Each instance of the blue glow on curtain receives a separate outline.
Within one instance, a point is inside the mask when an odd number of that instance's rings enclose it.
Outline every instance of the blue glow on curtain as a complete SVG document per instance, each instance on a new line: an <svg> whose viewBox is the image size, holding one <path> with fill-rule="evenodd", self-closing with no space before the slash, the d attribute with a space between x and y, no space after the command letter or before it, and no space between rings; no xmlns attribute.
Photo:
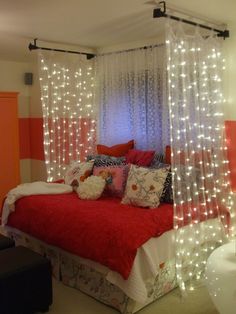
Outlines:
<svg viewBox="0 0 236 314"><path fill-rule="evenodd" d="M108 145L112 145L128 141L134 139L136 143L136 148L143 149L152 149L162 151L166 144L169 144L169 130L168 107L164 105L163 95L165 92L163 89L164 72L162 67L163 61L163 47L157 47L150 49L141 49L136 51L100 56L97 61L98 85L98 101L100 109L99 122L99 142Z"/></svg>

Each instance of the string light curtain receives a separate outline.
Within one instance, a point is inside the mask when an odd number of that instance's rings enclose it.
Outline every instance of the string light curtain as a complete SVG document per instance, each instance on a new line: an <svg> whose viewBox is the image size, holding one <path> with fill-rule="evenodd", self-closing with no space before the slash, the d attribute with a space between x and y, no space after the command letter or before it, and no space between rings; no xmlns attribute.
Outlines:
<svg viewBox="0 0 236 314"><path fill-rule="evenodd" d="M136 142L136 147L142 149L153 149L161 152L167 143L169 145L169 124L168 105L163 99L166 89L166 85L164 81L165 73L165 50L164 45L154 47L129 51L98 56L96 64L97 102L100 106L99 115L99 129L98 138L101 143L108 145L112 145L128 141L133 138Z"/></svg>
<svg viewBox="0 0 236 314"><path fill-rule="evenodd" d="M63 177L66 168L69 163L73 161L80 161L84 159L85 155L94 152L96 135L95 128L96 126L94 100L94 69L93 60L87 60L85 56L79 55L74 55L67 53L49 52L40 50L38 55L39 59L39 67L41 94L41 98L43 115L44 145L45 160L48 178L49 182Z"/></svg>
<svg viewBox="0 0 236 314"><path fill-rule="evenodd" d="M222 72L224 68L224 61L221 50L221 40L213 35L203 38L197 29L192 37L185 34L181 22L173 24L169 21L167 25L167 38L166 42L167 52L168 94L171 134L172 162L172 174L174 201L174 226L176 230L176 262L177 280L182 291L194 288L192 279L200 279L204 271L207 258L211 252L228 237L233 227L229 219L234 217L233 211L232 193L230 187L228 165L226 154L227 149L224 134L224 124L222 110L224 103L222 88Z"/></svg>

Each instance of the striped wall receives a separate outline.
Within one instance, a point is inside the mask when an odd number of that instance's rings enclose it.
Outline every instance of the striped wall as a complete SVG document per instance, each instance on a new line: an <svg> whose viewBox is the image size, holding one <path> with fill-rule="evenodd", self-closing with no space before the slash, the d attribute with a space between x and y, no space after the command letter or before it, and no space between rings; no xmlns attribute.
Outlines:
<svg viewBox="0 0 236 314"><path fill-rule="evenodd" d="M21 182L28 182L40 180L46 180L46 170L44 160L43 137L43 123L40 99L40 91L37 74L37 63L32 64L21 62L15 62L0 60L1 75L0 78L0 89L3 91L15 91L19 92L18 104L20 140L20 158ZM228 147L228 156L230 164L232 188L236 193L236 115L235 106L229 107L230 112L227 117L235 120L229 120L225 123ZM24 72L32 72L34 77L34 84L31 86L24 85ZM231 103L233 103L233 99L232 97Z"/></svg>
<svg viewBox="0 0 236 314"><path fill-rule="evenodd" d="M45 179L46 171L45 172L44 159L43 134L43 118L19 118L20 149L20 156L21 162L25 160L30 161L31 165L31 172L32 181L41 179ZM230 164L232 189L236 192L236 121L225 121L225 126L227 142L228 150L228 157Z"/></svg>
<svg viewBox="0 0 236 314"><path fill-rule="evenodd" d="M19 118L19 123L20 145L20 159L33 159L37 160L44 161L43 135L43 119L41 118Z"/></svg>
<svg viewBox="0 0 236 314"><path fill-rule="evenodd" d="M229 165L231 173L230 172L231 185L233 192L236 192L236 122L235 120L231 121L225 121L225 129L227 142L228 152Z"/></svg>
<svg viewBox="0 0 236 314"><path fill-rule="evenodd" d="M43 118L33 118L27 117L29 118L19 118L19 125L20 147L20 156L21 170L22 182L37 181L42 180L46 180L46 170L44 160L43 135Z"/></svg>

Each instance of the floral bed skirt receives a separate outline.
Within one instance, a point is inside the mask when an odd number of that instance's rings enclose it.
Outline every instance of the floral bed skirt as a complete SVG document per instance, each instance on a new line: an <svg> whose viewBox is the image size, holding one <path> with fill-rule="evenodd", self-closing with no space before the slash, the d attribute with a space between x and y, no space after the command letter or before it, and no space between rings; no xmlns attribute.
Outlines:
<svg viewBox="0 0 236 314"><path fill-rule="evenodd" d="M5 234L14 239L17 245L22 245L27 247L50 259L52 266L53 274L56 279L61 281L68 286L73 287L114 308L124 314L129 314L134 313L157 299L176 287L175 261L173 260L160 264L157 277L149 282L146 283L148 292L148 297L145 304L141 304L130 298L118 287L109 282L106 278L106 274L98 271L91 267L91 265L86 265L81 258L54 247L46 244L26 234L6 226L5 230Z"/></svg>

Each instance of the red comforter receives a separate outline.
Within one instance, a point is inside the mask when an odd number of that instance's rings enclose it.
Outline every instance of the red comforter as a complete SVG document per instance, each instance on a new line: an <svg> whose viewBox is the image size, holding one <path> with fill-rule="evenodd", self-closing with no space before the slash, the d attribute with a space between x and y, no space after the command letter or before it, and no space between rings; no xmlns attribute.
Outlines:
<svg viewBox="0 0 236 314"><path fill-rule="evenodd" d="M161 204L158 208L152 209L146 209L120 204L120 199L110 198L104 198L94 201L80 200L75 192L70 194L52 195L35 195L22 198L16 202L16 210L9 216L8 225L18 229L47 243L61 248L76 255L93 260L100 263L121 274L125 280L127 279L131 270L137 250L141 246L152 237L160 236L164 232L173 228L173 206L168 204Z"/></svg>

